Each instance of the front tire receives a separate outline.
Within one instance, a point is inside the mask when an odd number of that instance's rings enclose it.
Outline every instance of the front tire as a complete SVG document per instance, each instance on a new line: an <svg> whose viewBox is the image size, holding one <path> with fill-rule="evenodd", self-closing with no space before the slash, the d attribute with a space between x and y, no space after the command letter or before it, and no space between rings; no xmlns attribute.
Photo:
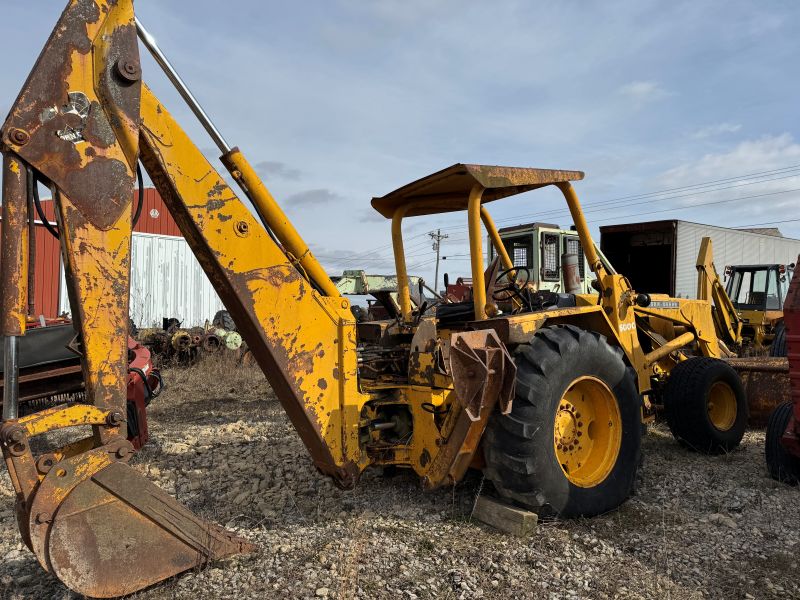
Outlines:
<svg viewBox="0 0 800 600"><path fill-rule="evenodd" d="M517 348L514 355L517 371L516 392L511 413L507 415L495 413L488 424L484 440L485 472L501 495L546 517L594 516L615 509L632 494L641 453L641 401L632 371L626 367L620 350L609 345L602 335L567 325L545 327L537 331L532 341Z"/></svg>
<svg viewBox="0 0 800 600"><path fill-rule="evenodd" d="M767 427L765 445L765 456L770 476L776 480L794 486L800 482L800 458L789 453L780 441L788 426L793 410L793 402L784 402L777 407L770 416Z"/></svg>
<svg viewBox="0 0 800 600"><path fill-rule="evenodd" d="M745 392L740 378L734 369L723 360L704 357L692 357L676 365L670 373L664 392L664 409L667 422L674 437L685 447L705 454L718 454L731 451L739 445L745 433L748 417L748 407Z"/></svg>

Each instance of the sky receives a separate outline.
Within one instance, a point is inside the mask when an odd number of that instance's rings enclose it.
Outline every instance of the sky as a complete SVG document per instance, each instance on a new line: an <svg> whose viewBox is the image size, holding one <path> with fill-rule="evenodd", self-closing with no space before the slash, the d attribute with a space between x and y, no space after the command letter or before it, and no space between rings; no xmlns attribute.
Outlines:
<svg viewBox="0 0 800 600"><path fill-rule="evenodd" d="M373 273L393 273L389 222L371 208L369 200L457 162L581 170L587 177L575 185L595 236L600 225L674 218L722 226L777 225L786 236L800 238L800 84L796 62L800 56L800 2L611 0L602 2L506 0L310 0L302 2L238 0L233 11L213 1L136 0L137 15L154 36L229 143L242 149L328 271L334 275L346 268L364 268ZM0 75L0 113L6 114L62 9L64 0L0 0L2 22L25 24L4 29L5 60ZM427 232L438 229L450 236L442 242L443 267L452 277L468 274L465 213L407 219L404 229L410 271L432 281L435 258ZM499 227L534 221L572 224L559 193L546 188L488 205ZM217 157L215 147L150 58L143 59L144 78L208 157Z"/></svg>

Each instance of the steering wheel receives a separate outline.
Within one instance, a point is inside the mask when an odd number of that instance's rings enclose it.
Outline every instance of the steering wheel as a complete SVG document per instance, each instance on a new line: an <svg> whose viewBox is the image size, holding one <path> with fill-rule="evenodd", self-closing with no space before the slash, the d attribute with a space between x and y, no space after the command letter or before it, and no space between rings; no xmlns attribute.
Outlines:
<svg viewBox="0 0 800 600"><path fill-rule="evenodd" d="M531 271L526 267L513 267L499 272L495 280L498 287L492 292L492 299L496 301L503 301L516 297L524 302L525 300L522 294L522 290L525 289L531 278ZM524 281L518 281L519 276L524 272ZM501 285L501 280L504 280L505 285ZM509 275L513 276L509 280Z"/></svg>

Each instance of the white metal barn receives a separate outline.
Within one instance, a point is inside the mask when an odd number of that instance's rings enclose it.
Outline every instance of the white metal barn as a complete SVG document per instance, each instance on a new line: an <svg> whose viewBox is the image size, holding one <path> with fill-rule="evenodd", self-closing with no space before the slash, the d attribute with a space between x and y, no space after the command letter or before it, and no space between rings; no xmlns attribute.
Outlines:
<svg viewBox="0 0 800 600"><path fill-rule="evenodd" d="M175 317L188 327L204 324L206 320L211 320L216 312L225 308L191 251L186 241L181 237L134 233L132 239L130 315L139 328L160 326L164 317ZM70 312L62 265L59 304L60 312Z"/></svg>
<svg viewBox="0 0 800 600"><path fill-rule="evenodd" d="M224 307L155 189L145 187L141 216L135 227L132 238L130 316L138 327L161 326L163 317L175 317L186 327L202 325ZM52 285L53 293L58 295L59 314L70 312L63 267L59 252L60 278L58 288ZM46 211L51 211L50 202L46 202Z"/></svg>

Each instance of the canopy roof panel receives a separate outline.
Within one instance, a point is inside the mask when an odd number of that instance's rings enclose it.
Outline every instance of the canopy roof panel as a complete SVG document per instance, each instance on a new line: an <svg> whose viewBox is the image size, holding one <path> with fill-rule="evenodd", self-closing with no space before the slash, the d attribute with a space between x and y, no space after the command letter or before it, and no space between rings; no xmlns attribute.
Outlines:
<svg viewBox="0 0 800 600"><path fill-rule="evenodd" d="M467 210L470 190L478 183L485 189L482 198L483 203L525 192L552 184L584 179L584 172L574 171L465 164L458 163L445 169L406 185L382 197L373 198L371 204L383 216L391 218L398 207L412 205L405 215L411 216Z"/></svg>

